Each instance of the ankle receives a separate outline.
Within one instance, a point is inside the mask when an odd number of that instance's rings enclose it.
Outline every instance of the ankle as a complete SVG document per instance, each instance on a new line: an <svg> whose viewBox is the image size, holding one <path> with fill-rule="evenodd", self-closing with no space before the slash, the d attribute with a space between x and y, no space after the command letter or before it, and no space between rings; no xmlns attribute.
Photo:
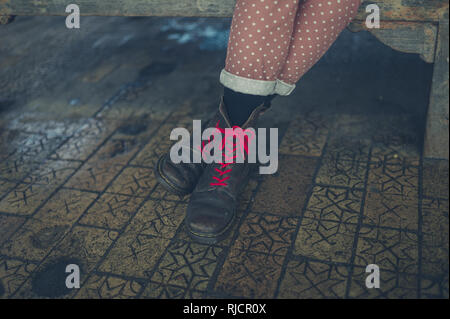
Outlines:
<svg viewBox="0 0 450 319"><path fill-rule="evenodd" d="M229 119L232 125L242 126L247 120L253 111L259 106L264 103L269 102L277 95L264 96L247 94L236 92L224 86L224 101L227 111Z"/></svg>

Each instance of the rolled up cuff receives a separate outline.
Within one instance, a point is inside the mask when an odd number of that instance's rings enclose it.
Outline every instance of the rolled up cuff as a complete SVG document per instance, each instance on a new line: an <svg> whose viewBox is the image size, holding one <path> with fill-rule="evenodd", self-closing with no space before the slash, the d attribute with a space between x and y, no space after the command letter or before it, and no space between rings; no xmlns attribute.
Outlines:
<svg viewBox="0 0 450 319"><path fill-rule="evenodd" d="M275 94L286 96L292 93L295 88L295 85L284 82L280 80L268 81L246 78L232 74L223 69L220 75L220 83L226 87L234 91L247 94L266 96L270 95Z"/></svg>

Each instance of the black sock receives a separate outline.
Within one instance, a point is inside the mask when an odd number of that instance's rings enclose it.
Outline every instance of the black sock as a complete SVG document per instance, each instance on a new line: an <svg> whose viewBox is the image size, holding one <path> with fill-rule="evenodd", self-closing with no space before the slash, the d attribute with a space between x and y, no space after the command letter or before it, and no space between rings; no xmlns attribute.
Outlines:
<svg viewBox="0 0 450 319"><path fill-rule="evenodd" d="M263 103L267 101L271 101L276 95L265 96L246 94L236 92L224 86L224 101L226 108L228 112L228 116L233 126L236 125L240 126L246 122L253 110Z"/></svg>

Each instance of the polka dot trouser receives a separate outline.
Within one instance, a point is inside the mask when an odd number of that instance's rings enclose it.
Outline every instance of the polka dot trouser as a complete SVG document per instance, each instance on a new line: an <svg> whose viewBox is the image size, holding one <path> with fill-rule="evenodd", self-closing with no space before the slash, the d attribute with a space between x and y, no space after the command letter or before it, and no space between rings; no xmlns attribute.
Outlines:
<svg viewBox="0 0 450 319"><path fill-rule="evenodd" d="M225 67L222 71L220 79L222 84L235 91L249 94L264 95L276 94L287 95L291 93L297 81L320 59L356 14L361 0L237 0L231 26Z"/></svg>

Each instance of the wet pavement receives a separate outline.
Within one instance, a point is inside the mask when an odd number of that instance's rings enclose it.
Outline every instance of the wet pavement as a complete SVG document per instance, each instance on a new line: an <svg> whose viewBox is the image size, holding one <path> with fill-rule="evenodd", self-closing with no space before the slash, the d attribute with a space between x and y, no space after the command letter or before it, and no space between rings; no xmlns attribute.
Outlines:
<svg viewBox="0 0 450 319"><path fill-rule="evenodd" d="M448 298L449 221L448 216L448 161L423 159L421 155L423 132L432 68L417 56L396 52L381 44L369 34L344 32L329 52L299 83L294 95L275 99L272 108L261 118L260 127L278 127L280 142L279 171L272 176L253 174L248 186L240 196L238 220L229 238L215 245L197 244L187 237L183 224L188 197L181 198L164 191L154 177L153 168L158 157L170 147L169 133L175 127L189 127L194 119L204 119L216 109L221 89L217 79L224 60L229 19L106 18L95 17L82 18L81 30L67 30L61 17L20 17L12 24L0 26L0 298L212 298L235 297L260 298ZM81 289L66 289L64 268L72 262L80 266ZM367 264L380 266L380 289L366 289Z"/></svg>

